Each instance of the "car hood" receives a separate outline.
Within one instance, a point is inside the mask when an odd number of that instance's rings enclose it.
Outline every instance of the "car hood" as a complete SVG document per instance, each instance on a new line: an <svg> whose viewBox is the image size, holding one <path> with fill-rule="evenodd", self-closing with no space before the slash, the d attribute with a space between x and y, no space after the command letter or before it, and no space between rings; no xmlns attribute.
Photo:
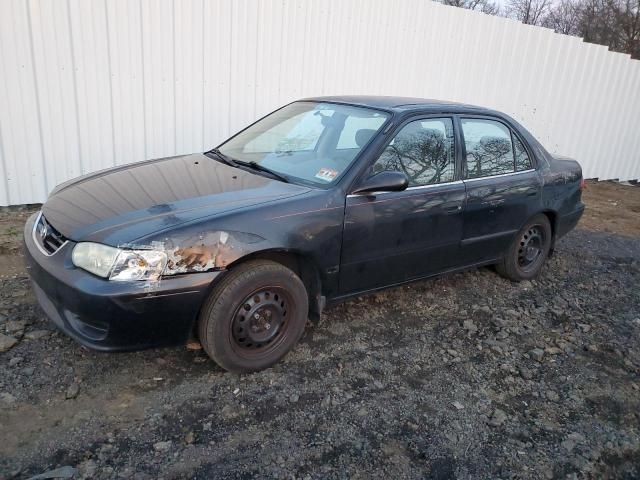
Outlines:
<svg viewBox="0 0 640 480"><path fill-rule="evenodd" d="M309 192L309 188L282 182L248 171L226 165L203 154L194 154L143 162L114 168L81 177L56 187L43 207L43 214L50 224L67 238L76 241L92 241L115 245L134 242L138 238L202 218L215 216L254 205L278 200Z"/></svg>

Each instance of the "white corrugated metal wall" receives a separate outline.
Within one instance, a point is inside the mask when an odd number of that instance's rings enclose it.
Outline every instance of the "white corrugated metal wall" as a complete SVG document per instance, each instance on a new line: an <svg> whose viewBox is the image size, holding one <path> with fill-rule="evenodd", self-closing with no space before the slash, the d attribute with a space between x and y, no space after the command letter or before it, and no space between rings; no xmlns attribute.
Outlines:
<svg viewBox="0 0 640 480"><path fill-rule="evenodd" d="M78 175L117 164L205 150L248 123L284 103L305 96L331 94L383 94L428 97L478 104L509 112L531 130L549 150L580 159L587 177L634 179L640 178L640 61L549 30L422 0L0 0L0 172L4 180L0 186L0 205L42 202L56 184Z"/></svg>

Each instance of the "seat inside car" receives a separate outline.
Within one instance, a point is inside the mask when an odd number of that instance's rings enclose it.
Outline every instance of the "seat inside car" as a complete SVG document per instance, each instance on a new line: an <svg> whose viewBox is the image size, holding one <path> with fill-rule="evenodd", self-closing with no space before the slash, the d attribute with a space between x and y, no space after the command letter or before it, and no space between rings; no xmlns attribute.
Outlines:
<svg viewBox="0 0 640 480"><path fill-rule="evenodd" d="M376 132L376 130L372 129L361 129L356 132L355 137L355 141L359 148L363 148L366 145Z"/></svg>

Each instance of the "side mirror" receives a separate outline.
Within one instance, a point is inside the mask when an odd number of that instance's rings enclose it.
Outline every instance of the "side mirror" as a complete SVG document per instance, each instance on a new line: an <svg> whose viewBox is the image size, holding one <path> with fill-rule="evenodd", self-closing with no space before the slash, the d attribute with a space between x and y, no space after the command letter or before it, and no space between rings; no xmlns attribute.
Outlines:
<svg viewBox="0 0 640 480"><path fill-rule="evenodd" d="M383 171L369 177L360 183L352 193L354 194L376 192L401 191L405 190L408 186L408 178L404 173L397 171Z"/></svg>

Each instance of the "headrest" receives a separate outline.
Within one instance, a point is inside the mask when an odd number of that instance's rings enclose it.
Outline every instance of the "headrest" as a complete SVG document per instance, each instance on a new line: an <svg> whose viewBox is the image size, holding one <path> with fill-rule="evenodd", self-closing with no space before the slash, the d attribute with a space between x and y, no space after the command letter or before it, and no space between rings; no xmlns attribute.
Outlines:
<svg viewBox="0 0 640 480"><path fill-rule="evenodd" d="M356 132L355 136L355 140L358 147L363 148L373 136L377 131L373 129L361 129Z"/></svg>

